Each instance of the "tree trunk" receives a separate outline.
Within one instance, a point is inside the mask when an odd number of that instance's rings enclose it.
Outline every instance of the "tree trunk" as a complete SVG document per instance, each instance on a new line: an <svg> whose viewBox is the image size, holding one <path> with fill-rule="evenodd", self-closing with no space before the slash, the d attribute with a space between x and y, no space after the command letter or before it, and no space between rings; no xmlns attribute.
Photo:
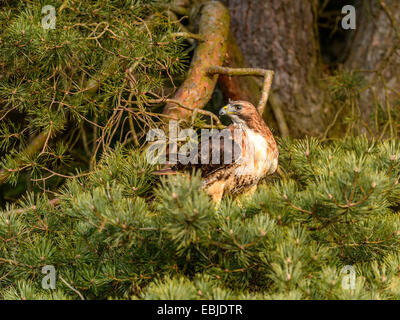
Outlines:
<svg viewBox="0 0 400 320"><path fill-rule="evenodd" d="M400 58L399 54L400 20L400 1L396 0L363 0L360 8L358 9L356 33L351 47L350 54L345 64L346 68L352 70L362 70L366 83L372 85L360 95L360 104L361 114L366 122L371 122L371 116L375 111L379 104L380 111L385 113L388 120L388 126L386 126L386 132L392 136L396 132L390 117L394 107L394 102L398 101L400 89ZM376 125L372 128L376 130L380 130Z"/></svg>
<svg viewBox="0 0 400 320"><path fill-rule="evenodd" d="M198 45L194 54L188 74L184 82L172 98L181 104L191 109L202 108L210 99L216 85L218 79L218 75L214 75L210 76L207 71L210 66L221 66L224 62L227 46L227 40L229 32L230 19L228 9L218 1L209 1L201 7L201 14L199 20L199 29L198 33L203 39ZM181 108L175 103L167 103L164 109L164 114L170 115L178 119L183 119L188 118L191 114L191 110Z"/></svg>
<svg viewBox="0 0 400 320"><path fill-rule="evenodd" d="M242 77L232 77L225 75L220 75L219 80L219 84L224 95L228 97L233 100L245 100L250 102L256 106L260 98L261 93L261 89L256 80L254 76ZM236 68L244 68L248 67L248 66L244 58L235 38L233 34L230 31L228 39L228 47L225 59L224 65L229 67Z"/></svg>
<svg viewBox="0 0 400 320"><path fill-rule="evenodd" d="M303 0L299 1L287 0L223 0L231 12L231 28L246 59L250 66L275 70L275 75L272 90L282 104L282 108L287 120L291 135L298 136L306 134L319 135L324 131L324 121L327 111L324 105L324 94L321 83L319 46L315 12L318 3L313 0Z"/></svg>

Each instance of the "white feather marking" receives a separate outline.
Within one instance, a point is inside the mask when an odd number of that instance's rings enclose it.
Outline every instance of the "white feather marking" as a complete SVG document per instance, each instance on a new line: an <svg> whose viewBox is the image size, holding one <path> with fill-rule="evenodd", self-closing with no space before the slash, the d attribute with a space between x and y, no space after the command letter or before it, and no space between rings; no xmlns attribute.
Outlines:
<svg viewBox="0 0 400 320"><path fill-rule="evenodd" d="M268 144L264 137L256 132L248 128L245 128L246 133L245 137L246 137L245 145L246 143L246 152L244 156L240 160L241 165L235 170L235 174L240 175L251 175L258 178L262 178L264 176L273 169L275 171L277 164L276 159L272 159L268 152Z"/></svg>

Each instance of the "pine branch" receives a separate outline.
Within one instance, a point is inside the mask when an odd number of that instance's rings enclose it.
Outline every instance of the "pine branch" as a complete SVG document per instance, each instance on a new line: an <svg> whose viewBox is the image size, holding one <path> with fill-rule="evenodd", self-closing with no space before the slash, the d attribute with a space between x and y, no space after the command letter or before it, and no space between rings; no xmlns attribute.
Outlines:
<svg viewBox="0 0 400 320"><path fill-rule="evenodd" d="M259 68L232 68L216 66L208 67L208 74L222 74L230 76L259 76L264 77L263 87L261 97L257 107L258 112L262 115L266 106L272 82L274 72L270 70L267 70Z"/></svg>
<svg viewBox="0 0 400 320"><path fill-rule="evenodd" d="M204 40L198 44L194 53L189 71L185 80L172 99L192 109L202 109L210 99L217 82L217 76L210 77L207 72L208 66L213 65L217 66L223 63L226 51L226 43L229 31L229 13L226 7L222 3L214 1L210 1L203 6L199 20L200 29L198 35ZM191 114L190 110L182 108L177 108L176 104L168 103L164 108L163 113L168 115L173 116L177 119L182 119L189 118Z"/></svg>

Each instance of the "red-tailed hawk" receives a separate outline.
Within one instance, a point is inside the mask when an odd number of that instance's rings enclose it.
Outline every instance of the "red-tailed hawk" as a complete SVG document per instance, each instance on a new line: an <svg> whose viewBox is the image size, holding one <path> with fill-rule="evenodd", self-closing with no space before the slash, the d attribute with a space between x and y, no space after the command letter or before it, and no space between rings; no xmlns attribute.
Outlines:
<svg viewBox="0 0 400 320"><path fill-rule="evenodd" d="M200 169L202 174L204 188L214 201L218 203L224 195L235 195L255 189L260 180L267 175L274 173L277 169L278 165L278 149L274 138L270 130L256 109L251 103L244 101L230 101L228 105L224 107L220 110L219 114L229 116L233 123L224 129L232 133L227 141L219 141L218 144L207 143L208 161L196 164L190 163L186 164L178 163L170 169L155 172L161 174L169 174L178 172L182 170L191 170L194 168ZM204 144L203 139L198 148L199 153L203 158L205 150L201 148ZM212 154L217 154L218 161L213 161Z"/></svg>

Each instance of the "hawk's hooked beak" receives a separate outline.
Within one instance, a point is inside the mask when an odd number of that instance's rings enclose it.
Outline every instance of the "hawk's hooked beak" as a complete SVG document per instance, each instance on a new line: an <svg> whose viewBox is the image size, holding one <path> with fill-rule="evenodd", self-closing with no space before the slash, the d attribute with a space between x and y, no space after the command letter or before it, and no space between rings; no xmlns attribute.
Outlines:
<svg viewBox="0 0 400 320"><path fill-rule="evenodd" d="M225 115L234 114L237 112L234 109L234 108L229 104L220 109L219 114L220 116Z"/></svg>

